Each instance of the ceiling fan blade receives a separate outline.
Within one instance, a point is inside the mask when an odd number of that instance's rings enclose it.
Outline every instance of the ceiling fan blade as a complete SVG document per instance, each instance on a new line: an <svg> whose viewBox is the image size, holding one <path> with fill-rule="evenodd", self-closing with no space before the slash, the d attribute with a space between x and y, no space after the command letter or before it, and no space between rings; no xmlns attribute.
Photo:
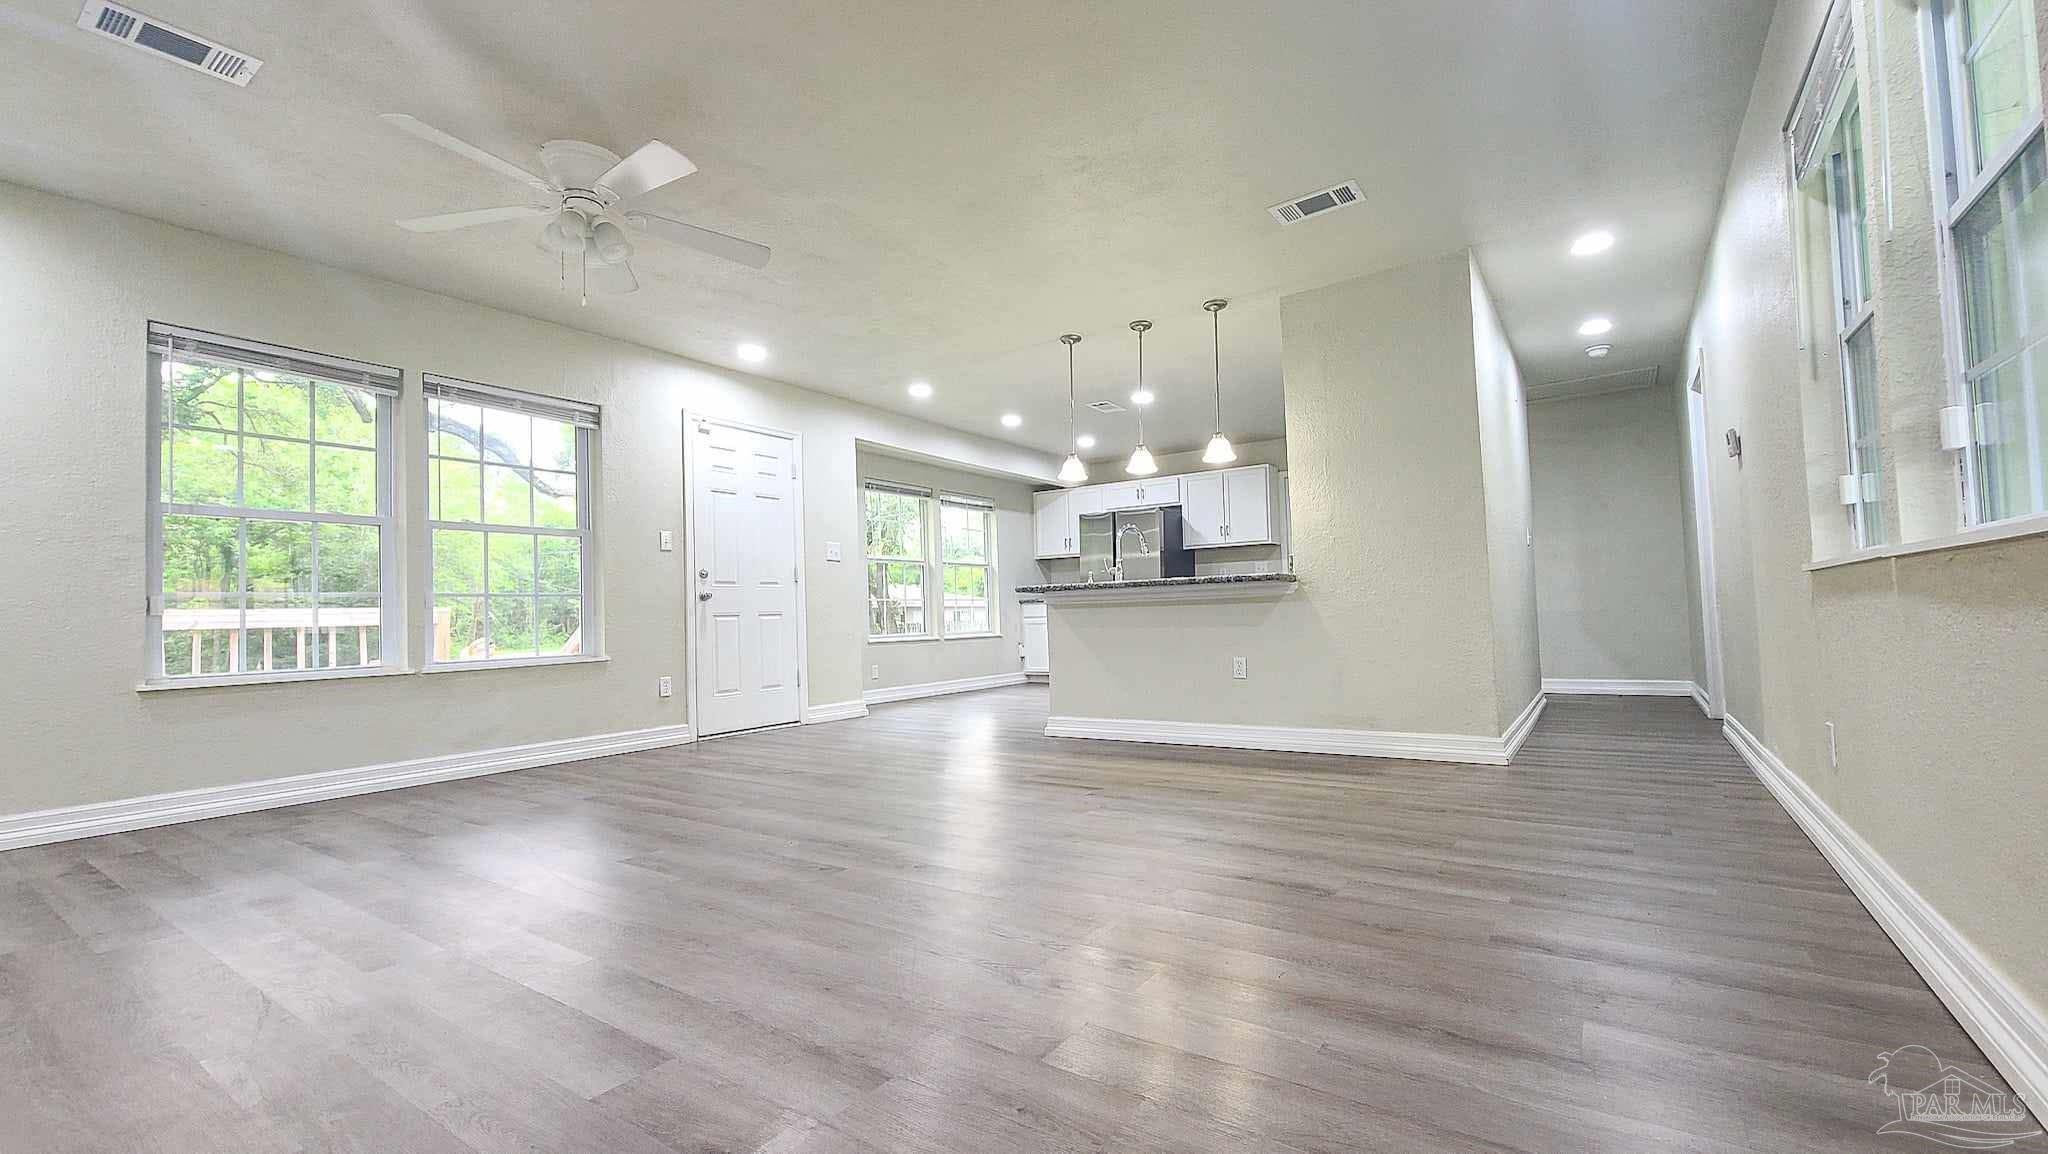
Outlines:
<svg viewBox="0 0 2048 1154"><path fill-rule="evenodd" d="M545 179L513 163L479 148L403 113L387 113L379 115L381 120L416 137L434 144L512 179L520 181L542 191L554 191Z"/></svg>
<svg viewBox="0 0 2048 1154"><path fill-rule="evenodd" d="M615 264L603 264L593 261L586 270L588 288L595 292L612 295L620 295L637 291L639 283L628 262L622 261Z"/></svg>
<svg viewBox="0 0 2048 1154"><path fill-rule="evenodd" d="M636 211L627 213L624 218L629 225L664 239L714 255L756 269L766 267L772 252L767 246L654 214Z"/></svg>
<svg viewBox="0 0 2048 1154"><path fill-rule="evenodd" d="M397 221L398 226L412 232L428 233L449 231L487 224L545 216L554 210L530 205L515 205L453 212L407 219Z"/></svg>
<svg viewBox="0 0 2048 1154"><path fill-rule="evenodd" d="M651 140L598 178L597 184L612 191L621 199L630 199L695 172L697 168L688 158L661 141Z"/></svg>

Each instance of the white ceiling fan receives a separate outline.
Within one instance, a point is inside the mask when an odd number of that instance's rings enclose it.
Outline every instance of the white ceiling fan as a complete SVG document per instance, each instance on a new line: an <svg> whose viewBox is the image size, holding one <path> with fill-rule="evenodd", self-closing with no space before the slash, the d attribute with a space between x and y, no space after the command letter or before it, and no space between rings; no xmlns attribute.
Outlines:
<svg viewBox="0 0 2048 1154"><path fill-rule="evenodd" d="M623 226L757 269L765 266L772 252L766 246L628 206L627 202L697 171L690 160L660 140L651 140L624 159L597 145L571 140L548 140L538 151L545 178L403 113L385 113L381 119L399 129L528 186L534 197L528 203L438 214L396 221L401 228L420 233L442 232L508 221L551 218L540 234L541 247L567 261L576 258L585 289L614 294L631 293L640 287L629 262L633 250Z"/></svg>

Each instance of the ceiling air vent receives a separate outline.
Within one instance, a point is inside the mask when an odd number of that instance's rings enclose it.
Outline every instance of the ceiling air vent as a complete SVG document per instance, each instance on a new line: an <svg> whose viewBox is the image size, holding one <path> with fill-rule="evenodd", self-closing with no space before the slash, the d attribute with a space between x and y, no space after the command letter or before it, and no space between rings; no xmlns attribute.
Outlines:
<svg viewBox="0 0 2048 1154"><path fill-rule="evenodd" d="M1306 218L1359 202L1363 199L1362 189L1354 180L1271 206L1268 211L1282 225L1294 224Z"/></svg>
<svg viewBox="0 0 2048 1154"><path fill-rule="evenodd" d="M1104 399L1087 403L1086 407L1093 411L1103 414L1113 414L1127 411L1125 407L1112 400Z"/></svg>
<svg viewBox="0 0 2048 1154"><path fill-rule="evenodd" d="M130 9L100 0L88 0L78 20L78 27L119 40L238 86L246 86L261 66L261 61L245 54L154 20Z"/></svg>

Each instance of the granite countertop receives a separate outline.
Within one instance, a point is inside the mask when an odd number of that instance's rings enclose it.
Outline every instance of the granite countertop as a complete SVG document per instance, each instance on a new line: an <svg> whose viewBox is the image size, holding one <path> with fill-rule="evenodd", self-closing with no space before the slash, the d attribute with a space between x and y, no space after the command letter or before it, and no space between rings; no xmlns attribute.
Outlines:
<svg viewBox="0 0 2048 1154"><path fill-rule="evenodd" d="M1117 590L1151 588L1173 589L1197 586L1266 583L1297 583L1298 577L1291 573L1247 573L1184 577L1142 579L1106 582L1070 582L1020 586L1016 592L1027 595L1102 590Z"/></svg>

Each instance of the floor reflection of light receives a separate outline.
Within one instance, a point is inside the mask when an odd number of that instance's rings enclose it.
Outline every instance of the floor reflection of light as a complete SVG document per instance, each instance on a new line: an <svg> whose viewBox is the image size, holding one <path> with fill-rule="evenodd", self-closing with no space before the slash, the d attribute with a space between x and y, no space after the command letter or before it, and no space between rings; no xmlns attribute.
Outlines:
<svg viewBox="0 0 2048 1154"><path fill-rule="evenodd" d="M996 800L1002 781L994 756L998 727L994 717L978 717L963 721L946 743L941 771L942 788L939 795L946 811L936 863L945 868L973 873L991 869L1000 872L999 859L1006 859L1009 846L1002 844L1003 824Z"/></svg>

